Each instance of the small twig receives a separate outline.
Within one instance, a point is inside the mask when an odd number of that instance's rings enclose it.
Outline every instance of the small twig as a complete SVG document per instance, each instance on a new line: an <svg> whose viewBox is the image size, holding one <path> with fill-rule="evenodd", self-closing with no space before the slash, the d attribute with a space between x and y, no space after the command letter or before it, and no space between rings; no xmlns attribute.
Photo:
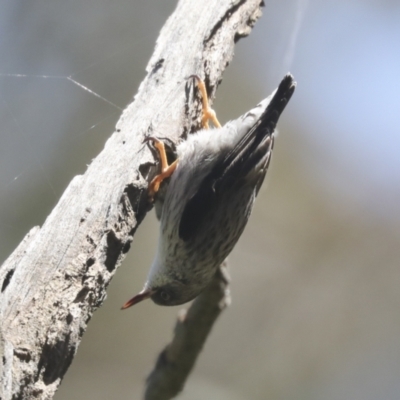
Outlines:
<svg viewBox="0 0 400 400"><path fill-rule="evenodd" d="M149 376L147 380L147 385L145 393L145 400L166 400L174 398L183 388L186 380L193 367L198 356L214 323L222 311L230 304L229 283L229 276L226 262L224 262L218 270L213 280L203 293L199 295L187 311L183 310L179 316L175 327L173 340L164 349L160 354L154 369Z"/></svg>

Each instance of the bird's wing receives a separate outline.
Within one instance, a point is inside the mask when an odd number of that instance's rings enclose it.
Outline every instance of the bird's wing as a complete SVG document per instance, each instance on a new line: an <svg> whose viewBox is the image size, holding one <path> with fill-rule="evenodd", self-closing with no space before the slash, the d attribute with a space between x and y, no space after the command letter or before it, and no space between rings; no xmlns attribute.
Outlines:
<svg viewBox="0 0 400 400"><path fill-rule="evenodd" d="M256 120L254 124L244 135L232 150L219 160L201 182L198 190L188 202L184 208L179 227L179 235L182 240L187 241L196 236L197 232L203 221L207 219L207 214L213 211L218 206L224 187L230 186L241 179L246 177L251 170L265 157L272 144L272 136L280 115L294 92L295 84L292 76L289 73L282 81L262 115Z"/></svg>

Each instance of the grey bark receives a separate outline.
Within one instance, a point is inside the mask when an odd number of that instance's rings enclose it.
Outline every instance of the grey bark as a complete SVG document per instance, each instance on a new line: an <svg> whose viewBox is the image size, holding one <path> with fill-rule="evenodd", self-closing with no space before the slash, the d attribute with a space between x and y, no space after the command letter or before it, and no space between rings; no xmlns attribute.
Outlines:
<svg viewBox="0 0 400 400"><path fill-rule="evenodd" d="M181 0L163 28L157 41L154 53L147 66L147 74L133 101L124 111L104 149L93 161L84 174L74 178L41 228L34 227L0 269L0 352L2 357L1 368L0 396L2 400L19 399L51 399L73 359L92 314L104 302L107 287L130 247L135 231L149 209L146 193L148 182L155 173L153 157L147 146L141 144L145 135L152 134L176 141L199 127L200 103L193 95L192 83L185 78L195 73L205 80L209 95L213 97L224 70L232 58L235 41L247 35L260 15L261 0L210 0L203 2L192 0Z"/></svg>

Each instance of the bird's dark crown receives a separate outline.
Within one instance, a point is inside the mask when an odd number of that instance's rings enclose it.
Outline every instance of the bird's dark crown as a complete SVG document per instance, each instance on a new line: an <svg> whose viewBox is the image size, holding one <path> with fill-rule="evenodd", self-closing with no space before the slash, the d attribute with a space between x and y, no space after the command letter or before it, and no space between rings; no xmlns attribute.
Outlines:
<svg viewBox="0 0 400 400"><path fill-rule="evenodd" d="M154 289L154 293L150 296L153 302L159 305L170 306L180 305L185 303L193 299L200 293L201 289L197 289L197 287L192 285L186 285L178 281L174 281Z"/></svg>

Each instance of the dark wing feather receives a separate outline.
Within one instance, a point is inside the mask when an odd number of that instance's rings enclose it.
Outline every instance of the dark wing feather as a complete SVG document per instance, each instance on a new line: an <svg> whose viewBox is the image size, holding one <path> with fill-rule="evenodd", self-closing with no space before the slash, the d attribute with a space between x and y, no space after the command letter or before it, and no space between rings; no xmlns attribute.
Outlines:
<svg viewBox="0 0 400 400"><path fill-rule="evenodd" d="M222 186L232 184L239 179L246 176L251 170L265 155L265 146L260 146L267 140L272 140L271 137L274 131L280 115L294 92L295 84L291 75L287 75L282 81L266 109L259 119L255 123L253 127L248 131L238 143L221 161L217 163L210 172L203 180L194 196L187 202L182 215L179 228L179 235L183 241L188 241L196 236L199 227L209 213L216 209L220 200L220 195Z"/></svg>

